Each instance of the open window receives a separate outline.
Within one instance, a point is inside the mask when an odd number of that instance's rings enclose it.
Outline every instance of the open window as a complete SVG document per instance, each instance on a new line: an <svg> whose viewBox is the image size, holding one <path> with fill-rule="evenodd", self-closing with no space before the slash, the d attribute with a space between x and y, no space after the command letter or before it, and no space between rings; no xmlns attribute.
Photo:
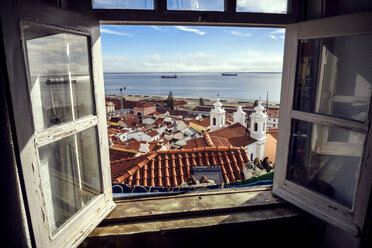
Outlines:
<svg viewBox="0 0 372 248"><path fill-rule="evenodd" d="M103 89L103 79L101 69L101 51L98 21L66 10L35 2L23 2L19 8L18 31L15 36L7 36L5 42L15 39L14 59L18 62L9 73L14 76L9 84L13 105L18 147L31 219L35 243L39 247L66 247L77 246L114 207L110 180Z"/></svg>
<svg viewBox="0 0 372 248"><path fill-rule="evenodd" d="M367 14L341 16L289 25L286 31L286 38L282 88L277 161L273 192L322 219L357 235L363 227L371 181L371 159L369 155L371 148L371 132L370 128L371 114L371 98L372 82L371 63L372 49L370 45L372 41L372 29L367 23L371 23L372 15Z"/></svg>
<svg viewBox="0 0 372 248"><path fill-rule="evenodd" d="M154 4L142 11L123 9L85 9L85 14L80 14L40 2L20 1L12 7L17 8L15 17L7 21L12 31L4 38L7 55L9 82L16 136L17 156L21 165L34 239L37 246L46 247L76 246L114 207L111 188L99 31L99 19L102 24L179 24L283 27L296 21L293 10L293 1L281 1L289 4L266 14L262 10L245 9L237 10L245 1L224 1L224 11L204 12L198 7L173 11L167 9L167 1L154 0ZM368 180L371 175L371 83L372 79L370 70L372 23L371 14L363 14L312 21L287 26L279 138L276 166L274 193L317 216L357 235L363 226L372 181ZM220 170L206 172L220 180ZM261 129L255 123L255 130Z"/></svg>

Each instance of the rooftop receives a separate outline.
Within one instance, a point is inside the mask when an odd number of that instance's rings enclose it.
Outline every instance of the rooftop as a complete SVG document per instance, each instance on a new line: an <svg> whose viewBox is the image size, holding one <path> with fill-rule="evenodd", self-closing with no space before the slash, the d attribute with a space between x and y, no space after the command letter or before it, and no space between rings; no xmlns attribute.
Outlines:
<svg viewBox="0 0 372 248"><path fill-rule="evenodd" d="M160 151L149 153L138 157L120 160L111 162L111 174L113 183L122 183L132 185L136 185L158 187L173 187L178 186L190 179L192 175L191 167L196 166L221 166L221 172L224 183L233 182L244 179L243 170L244 164L248 162L249 158L245 148L238 147L206 147L194 149L184 149Z"/></svg>
<svg viewBox="0 0 372 248"><path fill-rule="evenodd" d="M109 149L110 161L114 161L129 158L134 157L136 153L135 151L127 150L118 148L110 147Z"/></svg>
<svg viewBox="0 0 372 248"><path fill-rule="evenodd" d="M205 119L195 120L190 120L189 123L194 123L201 126L205 127L209 127L210 125L210 119L208 118L203 118Z"/></svg>
<svg viewBox="0 0 372 248"><path fill-rule="evenodd" d="M212 145L207 141L206 136L199 138L187 141L187 144L185 148L195 148L213 146L217 146L221 144L224 145L231 145L237 147L244 147L256 141L256 139L252 138L248 130L243 126L239 122L234 124L208 133L213 145Z"/></svg>

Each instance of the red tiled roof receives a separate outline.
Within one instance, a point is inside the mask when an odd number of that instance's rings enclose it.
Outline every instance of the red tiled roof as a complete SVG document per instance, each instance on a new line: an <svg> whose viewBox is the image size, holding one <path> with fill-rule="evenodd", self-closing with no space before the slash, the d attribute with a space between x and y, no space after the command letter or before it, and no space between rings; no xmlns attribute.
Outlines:
<svg viewBox="0 0 372 248"><path fill-rule="evenodd" d="M140 102L137 102L135 106L137 108L145 108L154 107L146 103L144 104Z"/></svg>
<svg viewBox="0 0 372 248"><path fill-rule="evenodd" d="M183 100L179 100L181 101L176 101L174 102L174 106L182 106L187 105L187 102Z"/></svg>
<svg viewBox="0 0 372 248"><path fill-rule="evenodd" d="M160 118L156 120L155 121L153 124L154 125L158 125L163 124L164 120L164 118Z"/></svg>
<svg viewBox="0 0 372 248"><path fill-rule="evenodd" d="M111 172L112 182L117 183L123 183L131 185L137 185L157 187L168 187L177 186L188 180L192 176L192 166L221 166L222 176L224 183L233 182L244 179L243 170L244 164L248 162L249 158L246 149L237 147L206 147L195 149L184 149L161 151L150 153L137 157L111 162Z"/></svg>
<svg viewBox="0 0 372 248"><path fill-rule="evenodd" d="M210 120L209 118L205 118L201 120L192 120L188 121L204 127L209 127L210 125Z"/></svg>
<svg viewBox="0 0 372 248"><path fill-rule="evenodd" d="M195 111L209 112L215 107L212 105L204 105L202 106L198 106L193 109ZM223 107L226 112L226 113L230 113L230 114L237 111L237 107L233 106L227 106L223 105ZM252 106L245 106L242 108L244 112L251 111L254 107Z"/></svg>
<svg viewBox="0 0 372 248"><path fill-rule="evenodd" d="M113 146L116 148L127 150L134 151L138 152L140 148L140 142L132 138L133 139L128 140L124 142L115 141L113 142Z"/></svg>
<svg viewBox="0 0 372 248"><path fill-rule="evenodd" d="M162 146L162 144L157 141L151 141L147 144L149 144L149 151L155 151L159 150Z"/></svg>
<svg viewBox="0 0 372 248"><path fill-rule="evenodd" d="M137 126L139 123L139 118L136 116L126 115L128 116L124 116L126 117L122 120L127 126L132 128L137 127Z"/></svg>
<svg viewBox="0 0 372 248"><path fill-rule="evenodd" d="M156 110L156 112L158 112L162 114L166 113L168 111L170 115L179 116L186 116L188 115L188 111L178 110L172 110L168 108L161 107L157 107Z"/></svg>
<svg viewBox="0 0 372 248"><path fill-rule="evenodd" d="M196 107L192 110L197 111L210 112L213 108L213 106L198 106Z"/></svg>
<svg viewBox="0 0 372 248"><path fill-rule="evenodd" d="M243 126L239 122L234 124L217 130L209 133L208 134L214 145L215 146L222 145L227 146L244 147L256 141L257 140L251 137L249 131ZM188 140L185 148L196 148L209 146L204 136L196 139Z"/></svg>
<svg viewBox="0 0 372 248"><path fill-rule="evenodd" d="M159 134L157 131L150 129L145 129L147 130L143 130L143 134L144 133L150 136L151 137L153 137Z"/></svg>
<svg viewBox="0 0 372 248"><path fill-rule="evenodd" d="M115 110L120 110L121 106L121 102L120 99L110 98L106 98L106 102L113 102L113 103L115 106ZM132 109L134 106L135 108L136 103L135 101L131 101L123 100L123 108L125 109L129 109L127 108Z"/></svg>
<svg viewBox="0 0 372 248"><path fill-rule="evenodd" d="M136 152L134 151L127 150L111 147L109 148L110 160L110 161L114 161L128 158L133 157L135 156Z"/></svg>

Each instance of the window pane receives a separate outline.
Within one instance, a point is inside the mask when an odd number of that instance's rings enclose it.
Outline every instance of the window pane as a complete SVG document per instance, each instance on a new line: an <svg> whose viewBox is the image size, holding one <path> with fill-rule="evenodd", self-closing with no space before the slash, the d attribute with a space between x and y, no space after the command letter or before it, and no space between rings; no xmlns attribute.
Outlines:
<svg viewBox="0 0 372 248"><path fill-rule="evenodd" d="M54 232L78 211L84 207L87 203L102 191L100 177L101 179L98 153L97 149L98 145L97 141L96 128L92 127L82 132L44 146L39 149L39 153L43 193L45 197L49 225L52 232Z"/></svg>
<svg viewBox="0 0 372 248"><path fill-rule="evenodd" d="M351 209L353 200L363 149L363 145L365 137L362 133L355 132L344 129L317 124L304 121L292 120L292 129L290 151L287 178L290 180L305 186L325 195L342 204Z"/></svg>
<svg viewBox="0 0 372 248"><path fill-rule="evenodd" d="M186 10L205 11L224 11L224 0L168 0L167 3L167 9L170 10Z"/></svg>
<svg viewBox="0 0 372 248"><path fill-rule="evenodd" d="M23 29L26 45L29 73L29 84L35 127L36 131L40 131L51 126L77 119L90 114L94 114L94 108L92 92L92 81L90 73L90 68L88 52L88 44L87 37L35 26L25 25Z"/></svg>
<svg viewBox="0 0 372 248"><path fill-rule="evenodd" d="M154 0L93 0L93 8L98 9L154 9Z"/></svg>
<svg viewBox="0 0 372 248"><path fill-rule="evenodd" d="M259 0L261 1L253 0L237 0L237 12L249 12L268 13L272 13L285 14L289 11L287 9L288 4L288 0Z"/></svg>
<svg viewBox="0 0 372 248"><path fill-rule="evenodd" d="M372 62L370 58L372 57L372 35L362 35L358 36L349 36L332 38L305 40L299 41L299 53L297 69L295 97L294 98L294 109L303 111L320 113L364 122L367 120L372 88Z"/></svg>

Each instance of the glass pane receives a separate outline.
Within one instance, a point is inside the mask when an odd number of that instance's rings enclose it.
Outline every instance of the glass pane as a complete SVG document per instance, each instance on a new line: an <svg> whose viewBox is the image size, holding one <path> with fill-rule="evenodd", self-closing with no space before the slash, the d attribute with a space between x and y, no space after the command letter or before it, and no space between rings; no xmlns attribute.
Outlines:
<svg viewBox="0 0 372 248"><path fill-rule="evenodd" d="M261 1L253 0L237 0L237 12L250 12L265 13L269 13L286 14L288 11L288 0L259 0Z"/></svg>
<svg viewBox="0 0 372 248"><path fill-rule="evenodd" d="M167 3L167 9L170 10L185 10L204 11L224 11L224 0L168 0Z"/></svg>
<svg viewBox="0 0 372 248"><path fill-rule="evenodd" d="M27 54L29 73L30 75L29 84L35 127L36 131L40 131L46 128L62 123L74 120L90 114L94 114L94 110L92 81L90 73L89 54L87 37L63 32L41 27L29 25L24 25L23 29Z"/></svg>
<svg viewBox="0 0 372 248"><path fill-rule="evenodd" d="M93 0L93 8L96 9L154 9L154 0Z"/></svg>
<svg viewBox="0 0 372 248"><path fill-rule="evenodd" d="M82 132L44 146L39 149L39 154L43 193L45 198L48 220L51 231L54 232L78 211L88 204L89 201L102 192L101 185L100 164L97 149L98 145L97 141L96 128L92 127Z"/></svg>
<svg viewBox="0 0 372 248"><path fill-rule="evenodd" d="M317 124L304 121L292 120L292 129L290 150L287 179L293 181L325 195L342 204L352 209L354 195L363 149L363 145L365 137L362 133L355 132L344 129Z"/></svg>
<svg viewBox="0 0 372 248"><path fill-rule="evenodd" d="M306 40L299 41L299 51L294 102L294 109L309 112L313 112L340 117L365 122L367 118L370 102L372 87L372 51L372 35L362 35L358 36L350 36L330 38Z"/></svg>

